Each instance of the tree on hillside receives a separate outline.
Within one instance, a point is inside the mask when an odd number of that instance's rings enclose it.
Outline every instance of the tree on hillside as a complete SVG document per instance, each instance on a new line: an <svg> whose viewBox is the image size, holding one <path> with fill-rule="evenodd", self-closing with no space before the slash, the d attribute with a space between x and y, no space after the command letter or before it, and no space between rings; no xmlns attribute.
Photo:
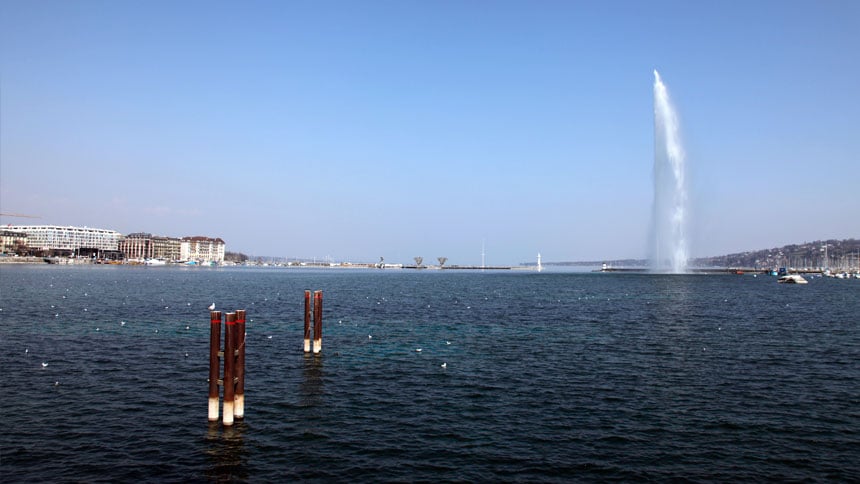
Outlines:
<svg viewBox="0 0 860 484"><path fill-rule="evenodd" d="M248 260L249 257L244 253L232 252L226 251L224 255L224 261L230 261L238 263L243 263Z"/></svg>

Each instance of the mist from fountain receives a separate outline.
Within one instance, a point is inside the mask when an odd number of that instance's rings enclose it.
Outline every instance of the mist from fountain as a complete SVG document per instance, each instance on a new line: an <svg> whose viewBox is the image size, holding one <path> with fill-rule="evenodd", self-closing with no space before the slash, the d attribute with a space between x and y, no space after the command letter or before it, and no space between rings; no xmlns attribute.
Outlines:
<svg viewBox="0 0 860 484"><path fill-rule="evenodd" d="M650 264L653 272L683 273L687 271L688 257L687 225L688 205L685 166L685 154L681 142L679 121L666 87L655 69L654 94L654 129L655 143L654 166L654 193L650 247Z"/></svg>

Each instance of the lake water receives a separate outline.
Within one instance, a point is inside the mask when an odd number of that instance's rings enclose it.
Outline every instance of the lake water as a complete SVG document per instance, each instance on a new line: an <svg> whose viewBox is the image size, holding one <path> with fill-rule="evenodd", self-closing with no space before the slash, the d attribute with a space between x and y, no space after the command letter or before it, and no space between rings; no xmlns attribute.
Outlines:
<svg viewBox="0 0 860 484"><path fill-rule="evenodd" d="M723 481L780 480L860 481L860 281L816 278L804 286L780 284L766 276L605 274L509 271L307 270L283 269L8 265L0 267L0 362L4 375L0 472L5 482L253 481L475 481L666 480ZM246 418L230 428L207 423L209 304L223 311L247 309ZM324 290L323 354L315 357L302 353L303 290Z"/></svg>

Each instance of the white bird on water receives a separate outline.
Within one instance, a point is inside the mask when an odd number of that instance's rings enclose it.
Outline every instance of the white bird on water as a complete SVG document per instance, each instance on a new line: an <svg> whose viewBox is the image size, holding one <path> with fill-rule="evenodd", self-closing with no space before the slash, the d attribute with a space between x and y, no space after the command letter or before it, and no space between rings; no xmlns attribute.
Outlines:
<svg viewBox="0 0 860 484"><path fill-rule="evenodd" d="M210 311L214 311L215 309L215 304L214 302L209 306L208 307L208 308Z"/></svg>
<svg viewBox="0 0 860 484"><path fill-rule="evenodd" d="M48 363L46 362L42 362L42 367L44 368L48 366Z"/></svg>
<svg viewBox="0 0 860 484"><path fill-rule="evenodd" d="M445 362L446 363L442 363L441 366L443 368L447 368L447 363Z"/></svg>
<svg viewBox="0 0 860 484"><path fill-rule="evenodd" d="M416 349L415 351L420 353L422 350L422 348L416 348Z"/></svg>

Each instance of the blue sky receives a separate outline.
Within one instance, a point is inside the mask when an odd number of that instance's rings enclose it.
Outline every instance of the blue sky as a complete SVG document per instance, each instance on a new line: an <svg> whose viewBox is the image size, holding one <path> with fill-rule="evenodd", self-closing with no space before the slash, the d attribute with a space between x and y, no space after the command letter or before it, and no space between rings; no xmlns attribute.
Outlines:
<svg viewBox="0 0 860 484"><path fill-rule="evenodd" d="M0 222L78 225L174 236L205 235L224 238L230 250L260 255L402 262L447 256L451 264L480 264L483 241L488 265L532 261L540 251L545 261L614 259L645 256L653 192L653 70L658 68L680 114L690 179L692 256L707 256L819 239L860 237L860 28L860 1L595 2L555 1L182 2L10 1L0 1L0 211L39 215L40 219L0 218Z"/></svg>

